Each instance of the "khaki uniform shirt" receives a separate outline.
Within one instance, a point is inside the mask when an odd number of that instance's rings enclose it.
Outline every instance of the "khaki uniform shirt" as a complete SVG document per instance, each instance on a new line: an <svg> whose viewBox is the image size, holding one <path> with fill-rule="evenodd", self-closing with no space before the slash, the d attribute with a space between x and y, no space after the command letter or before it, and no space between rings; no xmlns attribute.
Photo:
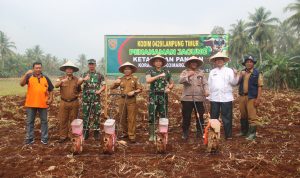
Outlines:
<svg viewBox="0 0 300 178"><path fill-rule="evenodd" d="M208 84L207 79L203 71L201 70L196 70L194 75L189 77L188 76L188 71L190 71L190 69L185 69L180 75L179 83L182 84L183 84L183 91L181 100L184 101L193 101L193 99L196 101L204 101L205 99L205 92L208 93Z"/></svg>
<svg viewBox="0 0 300 178"><path fill-rule="evenodd" d="M110 88L113 89L120 87L121 94L124 94L125 95L132 91L139 89L142 90L143 87L142 86L138 80L139 79L135 76L131 75L127 77L125 76L124 76L118 79L121 79L121 83L119 84L114 83L112 87Z"/></svg>
<svg viewBox="0 0 300 178"><path fill-rule="evenodd" d="M62 83L60 87L60 91L61 97L62 98L66 100L71 100L78 97L81 90L81 87L77 84L78 80L78 78L74 76L70 79L72 80L67 80L67 81ZM67 78L67 76L64 76L59 78L61 80Z"/></svg>

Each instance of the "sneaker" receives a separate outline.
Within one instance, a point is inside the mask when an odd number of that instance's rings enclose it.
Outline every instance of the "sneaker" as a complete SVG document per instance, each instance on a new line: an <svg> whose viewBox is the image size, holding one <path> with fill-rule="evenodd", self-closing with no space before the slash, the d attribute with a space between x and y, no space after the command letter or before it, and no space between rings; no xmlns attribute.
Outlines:
<svg viewBox="0 0 300 178"><path fill-rule="evenodd" d="M33 144L34 142L34 140L32 139L27 139L25 142L25 144L30 145L28 144Z"/></svg>
<svg viewBox="0 0 300 178"><path fill-rule="evenodd" d="M41 140L41 143L45 145L49 144L46 142L48 141L45 141Z"/></svg>

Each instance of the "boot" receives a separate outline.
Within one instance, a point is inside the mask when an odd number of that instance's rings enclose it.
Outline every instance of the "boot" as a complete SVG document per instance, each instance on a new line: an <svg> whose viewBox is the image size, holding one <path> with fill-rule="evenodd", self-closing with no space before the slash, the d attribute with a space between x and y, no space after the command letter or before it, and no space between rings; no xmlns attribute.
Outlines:
<svg viewBox="0 0 300 178"><path fill-rule="evenodd" d="M235 136L241 137L239 136L247 136L249 128L249 126L248 119L240 119L241 129L240 133Z"/></svg>
<svg viewBox="0 0 300 178"><path fill-rule="evenodd" d="M87 140L89 137L89 130L84 130L84 134L83 132L84 136L84 140Z"/></svg>
<svg viewBox="0 0 300 178"><path fill-rule="evenodd" d="M155 125L154 124L150 124L149 127L149 134L150 136L149 141L155 141L156 140L155 131Z"/></svg>
<svg viewBox="0 0 300 178"><path fill-rule="evenodd" d="M189 136L189 132L190 131L187 130L183 131L182 139L185 140L187 140Z"/></svg>
<svg viewBox="0 0 300 178"><path fill-rule="evenodd" d="M254 141L256 137L256 130L257 126L255 125L251 125L249 128L249 134L247 138L246 139L250 141Z"/></svg>
<svg viewBox="0 0 300 178"><path fill-rule="evenodd" d="M97 141L101 140L100 139L100 134L99 130L95 130L94 133L94 139Z"/></svg>

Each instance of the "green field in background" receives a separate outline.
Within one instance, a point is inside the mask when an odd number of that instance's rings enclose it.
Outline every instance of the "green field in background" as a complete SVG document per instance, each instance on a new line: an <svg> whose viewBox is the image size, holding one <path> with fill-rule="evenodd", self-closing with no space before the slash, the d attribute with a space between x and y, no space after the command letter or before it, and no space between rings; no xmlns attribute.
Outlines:
<svg viewBox="0 0 300 178"><path fill-rule="evenodd" d="M12 95L16 95L23 96L26 94L27 86L26 84L24 87L22 87L20 86L19 81L20 83L20 78L0 78L0 96ZM52 78L52 77L50 78L53 84L56 78Z"/></svg>
<svg viewBox="0 0 300 178"><path fill-rule="evenodd" d="M11 95L17 95L24 96L27 88L25 85L25 87L21 87L19 84L20 79L16 78L12 78L6 79L6 78L4 79L0 79L0 96Z"/></svg>

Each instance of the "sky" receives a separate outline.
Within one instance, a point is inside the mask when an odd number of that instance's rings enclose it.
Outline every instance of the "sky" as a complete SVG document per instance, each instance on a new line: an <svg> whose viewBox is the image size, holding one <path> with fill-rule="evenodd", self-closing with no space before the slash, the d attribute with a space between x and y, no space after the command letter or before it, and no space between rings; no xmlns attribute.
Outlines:
<svg viewBox="0 0 300 178"><path fill-rule="evenodd" d="M230 26L240 19L247 20L250 13L254 13L256 9L262 6L272 12L272 17L276 17L282 20L288 17L291 13L286 13L282 10L290 3L296 2L293 0L167 0L60 0L0 0L0 31L3 31L16 45L18 53L25 53L26 49L39 45L45 53L49 53L61 59L65 58L72 60L76 60L80 54L85 54L89 58L101 59L104 55L104 35L166 35L189 34L209 34L214 26L222 26L227 34Z"/></svg>

